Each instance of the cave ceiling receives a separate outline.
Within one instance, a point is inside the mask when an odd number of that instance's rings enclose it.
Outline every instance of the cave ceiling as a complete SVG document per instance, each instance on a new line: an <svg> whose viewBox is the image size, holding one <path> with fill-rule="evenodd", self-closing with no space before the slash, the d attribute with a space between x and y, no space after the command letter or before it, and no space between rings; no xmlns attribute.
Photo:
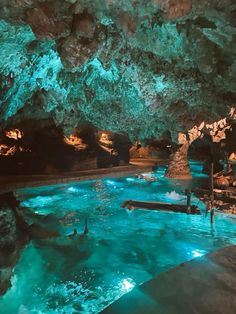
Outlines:
<svg viewBox="0 0 236 314"><path fill-rule="evenodd" d="M183 132L203 121L210 122L225 116L231 107L236 104L236 0L230 0L111 0L1 0L0 21L0 108L1 126L29 118L41 118L50 117L68 133L82 123L91 123L101 129L128 132L131 137L145 138L158 136L168 129L174 138L179 131Z"/></svg>

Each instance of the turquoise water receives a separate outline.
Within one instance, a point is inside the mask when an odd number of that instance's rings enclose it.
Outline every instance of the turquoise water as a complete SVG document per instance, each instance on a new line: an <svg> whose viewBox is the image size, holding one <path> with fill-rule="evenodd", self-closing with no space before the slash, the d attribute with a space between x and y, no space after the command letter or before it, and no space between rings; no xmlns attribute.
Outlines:
<svg viewBox="0 0 236 314"><path fill-rule="evenodd" d="M192 162L191 167L195 179L189 182L174 181L164 178L164 171L163 167L153 173L143 175L147 177L156 177L154 182L132 176L114 179L103 179L70 184L26 189L17 192L22 205L41 215L41 222L42 226L59 231L62 236L56 239L52 239L33 241L22 251L21 257L14 270L14 275L12 279L12 287L0 300L0 313L14 314L37 313L97 313L135 286L147 281L157 274L183 262L228 245L236 244L235 231L235 217L217 213L214 226L210 226L209 217L170 213L166 213L143 210L137 210L130 212L120 206L127 199L144 200L153 200L177 202L185 202L184 190L186 186L198 184L206 179L201 173L201 165ZM85 219L88 219L89 233L87 237L77 236L72 239L67 236L76 228L82 234ZM196 204L204 211L205 206L194 197L192 202ZM28 215L28 222L34 222L33 218Z"/></svg>

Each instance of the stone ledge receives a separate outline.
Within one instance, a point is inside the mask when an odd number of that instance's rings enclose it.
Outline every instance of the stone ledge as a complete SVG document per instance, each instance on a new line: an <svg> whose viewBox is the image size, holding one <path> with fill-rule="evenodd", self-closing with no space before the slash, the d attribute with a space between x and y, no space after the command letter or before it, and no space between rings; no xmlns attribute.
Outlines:
<svg viewBox="0 0 236 314"><path fill-rule="evenodd" d="M193 314L232 314L236 313L236 246L230 246L204 256L182 264L172 269L157 276L151 280L134 289L122 297L107 308L101 313L108 314L108 313L115 314L144 314Z"/></svg>
<svg viewBox="0 0 236 314"><path fill-rule="evenodd" d="M101 178L118 177L140 173L146 171L151 171L151 167L144 165L139 167L132 165L122 166L110 168L97 169L80 171L75 172L63 173L56 175L35 175L13 176L4 176L0 177L0 192L5 192L19 189L27 187L35 187L39 186L50 185L80 181L97 179Z"/></svg>

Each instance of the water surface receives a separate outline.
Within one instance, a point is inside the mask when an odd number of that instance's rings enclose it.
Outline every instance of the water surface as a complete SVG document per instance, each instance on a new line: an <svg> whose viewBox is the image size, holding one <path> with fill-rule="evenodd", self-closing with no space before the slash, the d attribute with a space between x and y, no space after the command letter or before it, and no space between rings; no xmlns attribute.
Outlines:
<svg viewBox="0 0 236 314"><path fill-rule="evenodd" d="M164 166L153 173L143 175L156 177L156 181L152 182L132 176L115 179L106 179L87 181L71 184L25 189L17 192L22 205L41 215L42 219L41 224L51 229L58 230L62 236L56 239L33 241L22 251L21 257L14 270L14 275L12 279L12 287L0 300L0 312L9 314L22 313L97 313L135 286L148 280L160 273L183 262L228 245L236 244L235 233L235 217L222 214L216 214L215 224L211 227L209 217L170 213L166 213L143 210L128 211L119 206L128 199L154 201L185 202L184 189L190 185L196 185L206 179L201 173L201 165L192 162L191 167L194 177L193 182L175 181L164 178ZM82 234L85 219L88 219L89 233L87 237L76 236L72 239L67 236L76 228ZM205 207L198 199L193 198L193 203L197 204L203 211ZM58 223L54 216L60 219Z"/></svg>

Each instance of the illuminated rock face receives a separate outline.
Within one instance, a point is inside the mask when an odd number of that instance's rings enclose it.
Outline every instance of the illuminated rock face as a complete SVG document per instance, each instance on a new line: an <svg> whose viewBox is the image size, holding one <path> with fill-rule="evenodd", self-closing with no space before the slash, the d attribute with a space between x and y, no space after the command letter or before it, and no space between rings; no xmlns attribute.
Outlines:
<svg viewBox="0 0 236 314"><path fill-rule="evenodd" d="M188 150L190 145L190 141L188 141L185 135L181 133L180 133L178 137L179 146L170 156L170 161L167 169L165 174L167 177L174 178L186 179L191 178L190 165L189 167L188 156Z"/></svg>
<svg viewBox="0 0 236 314"><path fill-rule="evenodd" d="M60 172L77 171L97 168L104 168L121 165L127 165L130 159L129 150L131 146L130 140L127 134L102 131L96 129L90 125L84 125L74 130L73 134L69 136L65 136L61 128L55 125L54 120L37 120L26 120L22 122L14 128L8 129L0 135L0 172L2 175L17 174L55 174Z"/></svg>
<svg viewBox="0 0 236 314"><path fill-rule="evenodd" d="M100 129L115 131L125 131L133 138L143 138L157 137L168 129L171 133L175 142L179 132L185 132L203 121L210 123L226 116L228 109L236 104L236 66L234 53L236 48L236 13L234 0L197 0L121 0L79 0L1 0L0 23L0 117L2 126L28 118L53 118L57 125L61 125L69 136L80 123L91 123Z"/></svg>

